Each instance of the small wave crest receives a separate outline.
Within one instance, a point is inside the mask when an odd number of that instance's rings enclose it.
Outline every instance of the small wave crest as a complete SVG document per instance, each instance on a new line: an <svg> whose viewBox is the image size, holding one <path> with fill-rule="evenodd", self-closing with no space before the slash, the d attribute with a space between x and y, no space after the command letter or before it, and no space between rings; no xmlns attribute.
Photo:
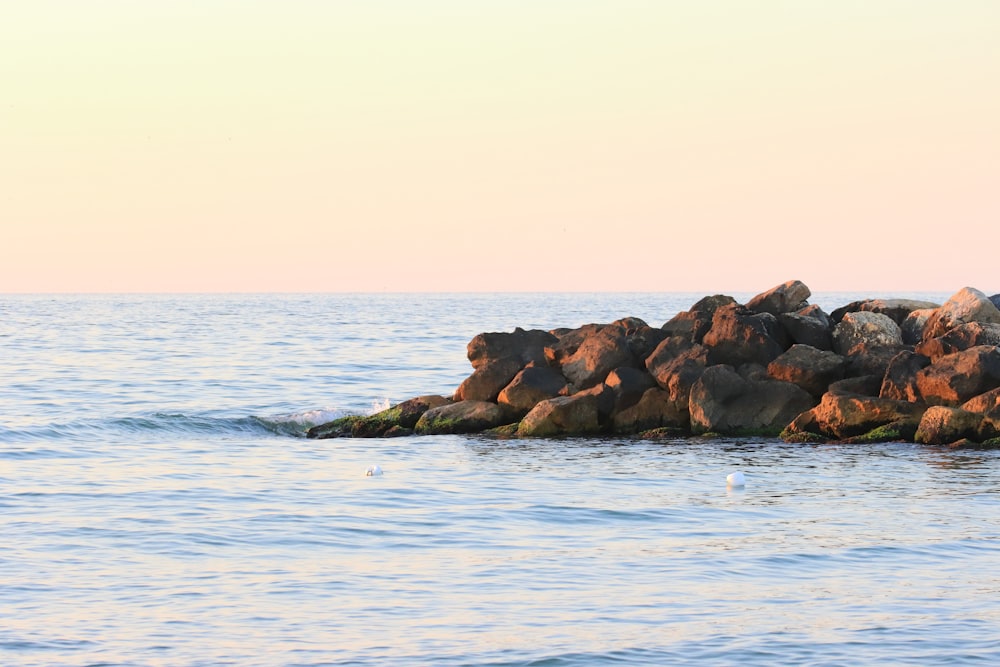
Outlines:
<svg viewBox="0 0 1000 667"><path fill-rule="evenodd" d="M75 420L70 422L43 424L13 428L0 427L0 443L26 443L57 440L84 441L126 436L135 438L165 436L231 437L244 435L274 435L286 437L303 437L309 428L335 419L346 414L343 410L324 408L295 413L264 416L252 415L234 417L176 413L156 413L134 416Z"/></svg>

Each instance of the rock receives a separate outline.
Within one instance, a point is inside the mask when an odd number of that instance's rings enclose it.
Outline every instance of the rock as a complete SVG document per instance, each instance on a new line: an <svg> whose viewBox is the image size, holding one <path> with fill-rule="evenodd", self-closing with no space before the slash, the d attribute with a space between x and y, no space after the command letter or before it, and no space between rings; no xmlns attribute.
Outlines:
<svg viewBox="0 0 1000 667"><path fill-rule="evenodd" d="M372 415L365 416L353 415L311 428L307 433L307 437L321 439L340 437L357 437L361 438L384 437L392 437L409 433L423 414L430 409L450 404L450 400L442 396L427 395L410 399Z"/></svg>
<svg viewBox="0 0 1000 667"><path fill-rule="evenodd" d="M927 301L904 299L869 299L854 302L843 307L836 309L831 315L835 322L840 322L845 314L849 312L872 312L886 315L900 326L913 311L924 309L933 309L939 307L939 304Z"/></svg>
<svg viewBox="0 0 1000 667"><path fill-rule="evenodd" d="M947 354L968 349L980 345L1000 345L1000 324L994 323L969 322L957 325L942 335L919 343L916 347L917 352L935 360Z"/></svg>
<svg viewBox="0 0 1000 667"><path fill-rule="evenodd" d="M558 397L540 402L522 419L517 432L519 436L530 437L545 437L557 435L582 434L596 433L600 430L598 412L598 398L589 394L576 394L571 396Z"/></svg>
<svg viewBox="0 0 1000 667"><path fill-rule="evenodd" d="M604 382L594 386L576 393L576 396L590 395L597 399L598 417L598 425L602 428L607 425L615 408L616 393Z"/></svg>
<svg viewBox="0 0 1000 667"><path fill-rule="evenodd" d="M457 402L466 401L496 401L499 394L513 379L523 367L519 357L505 357L490 361L476 368L472 374L464 380L454 394L453 400Z"/></svg>
<svg viewBox="0 0 1000 667"><path fill-rule="evenodd" d="M791 339L793 343L808 345L817 349L827 351L832 349L832 334L830 324L818 318L797 313L785 313L778 316L778 320Z"/></svg>
<svg viewBox="0 0 1000 667"><path fill-rule="evenodd" d="M526 330L517 327L513 333L502 333L494 332L477 334L467 345L467 356L475 370L502 359L515 359L519 364L520 369L532 361L545 362L544 348L557 342L557 338L548 332L539 330Z"/></svg>
<svg viewBox="0 0 1000 667"><path fill-rule="evenodd" d="M612 370L619 367L636 366L638 362L630 351L623 326L608 326L585 338L574 353L562 362L561 372L576 390L586 389L602 382Z"/></svg>
<svg viewBox="0 0 1000 667"><path fill-rule="evenodd" d="M916 377L918 372L930 365L931 361L928 357L906 350L898 353L890 362L886 370L878 395L883 398L916 402L922 400L916 381Z"/></svg>
<svg viewBox="0 0 1000 667"><path fill-rule="evenodd" d="M845 313L841 321L833 329L833 351L848 358L849 368L848 375L883 374L894 356L903 349L901 331L894 321L887 316L879 313L859 311Z"/></svg>
<svg viewBox="0 0 1000 667"><path fill-rule="evenodd" d="M614 405L614 411L621 411L637 403L647 390L657 386L656 382L648 372L636 368L624 367L613 370L608 376L604 384L613 391L615 398Z"/></svg>
<svg viewBox="0 0 1000 667"><path fill-rule="evenodd" d="M643 359L649 356L661 342L668 337L667 332L661 329L647 326L642 326L626 331L626 339L629 350L637 361Z"/></svg>
<svg viewBox="0 0 1000 667"><path fill-rule="evenodd" d="M876 397L828 392L822 398L819 405L801 414L795 418L786 430L788 434L793 435L804 432L817 434L827 438L840 439L850 438L871 432L878 427L890 424L911 424L915 429L926 406L907 402Z"/></svg>
<svg viewBox="0 0 1000 667"><path fill-rule="evenodd" d="M902 340L901 331L896 323L886 315L861 311L846 313L838 324L834 327L833 336L833 351L847 357L862 347L882 347L901 348L903 344Z"/></svg>
<svg viewBox="0 0 1000 667"><path fill-rule="evenodd" d="M500 406L492 402L468 400L433 408L425 412L417 422L414 429L416 433L421 435L474 433L497 427L509 422L510 418Z"/></svg>
<svg viewBox="0 0 1000 667"><path fill-rule="evenodd" d="M963 351L945 355L917 373L916 384L922 400L932 405L946 405L957 406L978 395L1000 386L1000 349L994 346L976 346Z"/></svg>
<svg viewBox="0 0 1000 667"><path fill-rule="evenodd" d="M540 401L555 397L565 392L567 388L566 380L561 374L547 366L538 364L529 366L520 371L506 387L498 394L497 403L508 407L511 414L522 416L526 414Z"/></svg>
<svg viewBox="0 0 1000 667"><path fill-rule="evenodd" d="M964 410L985 415L994 415L1000 418L1000 388L996 388L981 394L980 394L968 400L960 406Z"/></svg>
<svg viewBox="0 0 1000 667"><path fill-rule="evenodd" d="M703 337L703 345L709 349L709 364L727 364L735 367L747 362L754 362L766 365L779 356L785 350L768 332L767 321L748 309L737 304L719 306L714 315L711 328Z"/></svg>
<svg viewBox="0 0 1000 667"><path fill-rule="evenodd" d="M811 294L809 288L799 280L792 280L777 286L752 298L745 306L750 310L756 312L765 312L776 316L785 313L797 311L807 305L807 300Z"/></svg>
<svg viewBox="0 0 1000 667"><path fill-rule="evenodd" d="M978 439L984 416L953 407L933 406L928 408L921 419L914 437L914 441L922 444L941 445L951 443L963 438Z"/></svg>
<svg viewBox="0 0 1000 667"><path fill-rule="evenodd" d="M992 304L999 309L1000 309L1000 294L996 294L989 297L988 297Z"/></svg>
<svg viewBox="0 0 1000 667"><path fill-rule="evenodd" d="M556 340L545 347L543 351L547 362L552 366L559 367L565 360L573 355L587 338L598 333L610 325L604 324L596 324L592 323L573 329L556 329L549 332L555 336Z"/></svg>
<svg viewBox="0 0 1000 667"><path fill-rule="evenodd" d="M991 323L1000 323L1000 310L979 290L969 287L965 287L950 298L929 317L924 331L923 340L928 340L944 335L949 330L961 324L972 322Z"/></svg>
<svg viewBox="0 0 1000 667"><path fill-rule="evenodd" d="M615 433L626 434L631 434L664 427L686 428L689 422L687 410L677 410L675 403L671 398L669 392L657 387L653 387L646 390L637 402L614 412L611 419L612 429Z"/></svg>
<svg viewBox="0 0 1000 667"><path fill-rule="evenodd" d="M726 364L708 367L691 389L689 407L692 433L712 432L736 434L754 432L778 434L795 416L814 406L814 398L795 384L773 380L757 381L747 381Z"/></svg>
<svg viewBox="0 0 1000 667"><path fill-rule="evenodd" d="M875 397L879 396L882 379L882 375L859 375L861 376L850 377L833 383L832 382L827 391L838 394L854 394Z"/></svg>
<svg viewBox="0 0 1000 667"><path fill-rule="evenodd" d="M844 358L832 352L820 350L810 346L797 344L793 346L768 365L767 373L772 379L793 383L817 398L821 396L827 391L830 384L843 379L847 363Z"/></svg>
<svg viewBox="0 0 1000 667"><path fill-rule="evenodd" d="M688 311L679 313L662 326L668 337L679 336L683 337L694 343L701 343L704 336L712 326L712 321L715 311L721 306L737 304L734 298L724 295L705 296L700 300Z"/></svg>
<svg viewBox="0 0 1000 667"><path fill-rule="evenodd" d="M908 345L914 345L920 342L923 338L926 327L930 317L933 315L936 309L913 310L901 324L901 330L904 343Z"/></svg>
<svg viewBox="0 0 1000 667"><path fill-rule="evenodd" d="M686 411L691 388L704 371L707 364L708 350L704 346L692 343L681 337L672 337L662 342L646 361L647 369L658 385L668 393L674 409L678 411Z"/></svg>

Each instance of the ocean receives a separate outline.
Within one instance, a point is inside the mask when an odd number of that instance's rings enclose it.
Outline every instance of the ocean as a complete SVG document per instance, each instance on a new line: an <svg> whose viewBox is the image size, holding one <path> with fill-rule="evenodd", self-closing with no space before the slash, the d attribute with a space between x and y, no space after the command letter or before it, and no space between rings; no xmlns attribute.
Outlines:
<svg viewBox="0 0 1000 667"><path fill-rule="evenodd" d="M1000 661L1000 453L891 443L875 445L793 445L762 438L645 440L616 437L518 440L449 436L317 441L302 437L307 427L346 414L371 412L422 393L450 394L471 371L464 346L478 332L571 326L637 315L657 327L702 294L0 295L0 664L24 666L333 665L551 666L588 665L992 665ZM811 299L829 311L858 297L898 295L942 301L948 294L824 294ZM746 488L726 489L726 475L744 471ZM369 464L382 467L381 477L365 477Z"/></svg>

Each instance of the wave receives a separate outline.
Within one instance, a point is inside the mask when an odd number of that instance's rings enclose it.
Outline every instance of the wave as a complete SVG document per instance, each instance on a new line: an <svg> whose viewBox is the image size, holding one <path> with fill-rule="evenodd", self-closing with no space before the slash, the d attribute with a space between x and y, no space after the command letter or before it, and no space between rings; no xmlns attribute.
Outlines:
<svg viewBox="0 0 1000 667"><path fill-rule="evenodd" d="M60 441L86 441L119 437L137 438L170 436L175 437L214 437L261 436L304 437L309 428L348 414L346 410L330 409L317 409L298 413L264 416L253 415L239 416L216 416L205 414L159 413L121 417L81 419L67 422L40 424L16 428L0 425L0 445L5 444ZM0 452L0 458L21 455L16 448Z"/></svg>

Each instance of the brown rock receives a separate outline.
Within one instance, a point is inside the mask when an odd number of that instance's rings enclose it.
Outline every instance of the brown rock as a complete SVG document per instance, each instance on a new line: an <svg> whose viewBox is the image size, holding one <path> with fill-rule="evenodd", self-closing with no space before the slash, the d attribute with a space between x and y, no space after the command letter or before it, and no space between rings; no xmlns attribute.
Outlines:
<svg viewBox="0 0 1000 667"><path fill-rule="evenodd" d="M832 352L819 350L811 346L798 344L793 346L768 365L767 374L774 379L795 384L814 396L820 397L827 391L830 384L843 379L846 363L844 358Z"/></svg>
<svg viewBox="0 0 1000 667"><path fill-rule="evenodd" d="M612 415L612 428L615 433L630 434L663 427L671 427L682 428L687 427L689 420L687 411L677 409L668 392L657 387L653 387L646 390L637 402L620 410L616 410Z"/></svg>
<svg viewBox="0 0 1000 667"><path fill-rule="evenodd" d="M518 328L512 333L491 332L478 334L467 344L467 356L475 370L502 359L516 359L520 369L532 361L545 361L544 350L545 346L553 344L559 340L548 332L540 330L526 330Z"/></svg>
<svg viewBox="0 0 1000 667"><path fill-rule="evenodd" d="M884 398L917 402L922 400L916 381L917 373L928 366L931 362L928 357L906 350L904 350L892 358L885 372L878 396Z"/></svg>
<svg viewBox="0 0 1000 667"><path fill-rule="evenodd" d="M851 377L831 383L828 389L828 392L839 394L854 394L865 396L877 397L879 395L883 377L882 375L862 375Z"/></svg>
<svg viewBox="0 0 1000 667"><path fill-rule="evenodd" d="M765 365L779 356L785 350L769 333L767 320L744 307L736 304L719 307L715 312L711 328L704 336L703 343L709 350L709 364L728 364L735 367L745 363L753 362Z"/></svg>
<svg viewBox="0 0 1000 667"><path fill-rule="evenodd" d="M499 405L484 401L462 401L430 409L421 416L415 426L415 432L423 435L472 433L479 432L505 424L509 421L509 417Z"/></svg>
<svg viewBox="0 0 1000 667"><path fill-rule="evenodd" d="M968 322L960 324L950 329L943 335L923 341L916 346L916 352L935 360L947 354L968 349L978 345L1000 345L1000 324L994 323Z"/></svg>
<svg viewBox="0 0 1000 667"><path fill-rule="evenodd" d="M915 441L922 444L941 445L951 443L963 438L977 439L983 419L983 415L965 411L959 408L940 406L933 406L928 408L922 417L914 437Z"/></svg>
<svg viewBox="0 0 1000 667"><path fill-rule="evenodd" d="M576 394L572 396L557 397L540 402L521 420L517 432L519 436L534 437L545 437L559 435L595 433L599 431L598 400L593 394Z"/></svg>
<svg viewBox="0 0 1000 667"><path fill-rule="evenodd" d="M808 393L794 384L774 380L756 381L747 381L726 364L708 367L691 389L689 408L692 431L696 433L713 432L725 433L768 432L778 433L795 417L813 406L815 401Z"/></svg>
<svg viewBox="0 0 1000 667"><path fill-rule="evenodd" d="M943 356L929 366L919 371L916 380L918 390L922 399L929 404L957 406L978 395L1000 386L1000 349L994 346L977 346L962 351Z"/></svg>
<svg viewBox="0 0 1000 667"><path fill-rule="evenodd" d="M967 411L986 415L993 414L1000 416L1000 386L970 399L961 405L962 409Z"/></svg>
<svg viewBox="0 0 1000 667"><path fill-rule="evenodd" d="M592 323L573 329L554 329L550 333L557 339L545 347L543 351L546 361L554 367L560 367L565 360L573 355L587 338L598 333L610 325Z"/></svg>
<svg viewBox="0 0 1000 667"><path fill-rule="evenodd" d="M489 362L476 368L470 376L464 380L454 394L453 400L457 402L464 401L490 401L495 402L501 390L509 384L522 368L521 359L510 357L504 357Z"/></svg>
<svg viewBox="0 0 1000 667"><path fill-rule="evenodd" d="M971 322L994 323L1000 323L1000 311L985 294L978 290L970 287L965 287L950 298L930 316L924 331L923 340L929 340L943 335L949 330L961 324Z"/></svg>
<svg viewBox="0 0 1000 667"><path fill-rule="evenodd" d="M688 311L679 313L662 326L668 337L677 336L683 337L694 343L701 343L704 336L712 326L712 320L715 312L719 307L737 303L732 297L724 295L705 296L700 300Z"/></svg>
<svg viewBox="0 0 1000 667"><path fill-rule="evenodd" d="M499 394L497 400L499 404L507 406L512 414L523 416L540 401L555 397L566 391L567 385L565 378L558 372L544 365L530 365L519 372L513 379Z"/></svg>
<svg viewBox="0 0 1000 667"><path fill-rule="evenodd" d="M807 306L807 300L811 293L808 287L800 281L792 280L777 286L752 298L745 306L750 310L756 312L766 312L776 316L785 313L793 312Z"/></svg>
<svg viewBox="0 0 1000 667"><path fill-rule="evenodd" d="M561 372L576 390L586 389L602 382L612 370L619 367L636 366L638 363L629 348L624 328L619 326L608 326L595 333L586 337L574 353L562 362Z"/></svg>
<svg viewBox="0 0 1000 667"><path fill-rule="evenodd" d="M605 381L605 385L613 391L615 397L614 406L615 411L621 411L637 403L647 390L656 386L656 382L649 373L636 368L626 367L613 370Z"/></svg>
<svg viewBox="0 0 1000 667"><path fill-rule="evenodd" d="M674 409L678 411L686 411L691 388L704 370L707 364L708 350L704 346L691 343L680 337L673 337L662 342L646 361L647 368L658 385L668 393Z"/></svg>
<svg viewBox="0 0 1000 667"><path fill-rule="evenodd" d="M849 312L872 312L886 315L900 326L913 311L924 309L933 309L939 307L939 304L927 301L904 299L868 299L857 301L835 310L831 316L836 322L840 322L845 314Z"/></svg>
<svg viewBox="0 0 1000 667"><path fill-rule="evenodd" d="M823 396L819 405L796 417L787 430L791 433L814 433L828 438L841 439L849 438L867 433L880 426L909 422L917 424L926 406L918 404L875 397L828 392Z"/></svg>

